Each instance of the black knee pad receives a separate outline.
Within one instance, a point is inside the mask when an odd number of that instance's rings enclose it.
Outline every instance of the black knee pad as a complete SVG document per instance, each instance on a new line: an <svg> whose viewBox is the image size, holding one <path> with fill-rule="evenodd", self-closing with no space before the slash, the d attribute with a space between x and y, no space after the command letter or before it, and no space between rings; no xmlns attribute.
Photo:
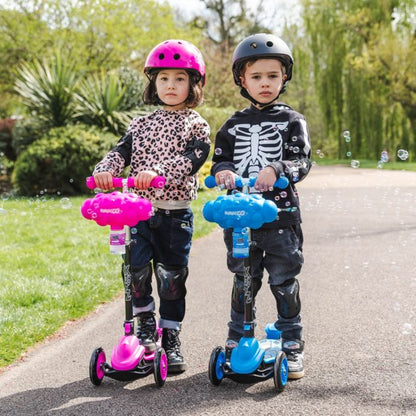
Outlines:
<svg viewBox="0 0 416 416"><path fill-rule="evenodd" d="M288 280L281 285L271 285L271 290L276 300L278 312L282 318L289 319L293 318L299 314L301 310L301 304L299 294L299 284L298 279L294 278Z"/></svg>
<svg viewBox="0 0 416 416"><path fill-rule="evenodd" d="M244 313L244 278L236 275L234 277L234 282L232 291L231 304L233 310L240 313ZM259 279L253 279L253 299L255 298L262 285L262 281Z"/></svg>
<svg viewBox="0 0 416 416"><path fill-rule="evenodd" d="M185 284L188 274L188 267L177 267L167 266L161 263L157 263L155 267L155 273L157 281L157 285L159 297L164 300L177 300L185 298L186 293L187 293Z"/></svg>
<svg viewBox="0 0 416 416"><path fill-rule="evenodd" d="M134 298L140 298L144 297L148 289L151 285L152 267L150 263L147 264L139 268L133 268L132 272L133 294Z"/></svg>

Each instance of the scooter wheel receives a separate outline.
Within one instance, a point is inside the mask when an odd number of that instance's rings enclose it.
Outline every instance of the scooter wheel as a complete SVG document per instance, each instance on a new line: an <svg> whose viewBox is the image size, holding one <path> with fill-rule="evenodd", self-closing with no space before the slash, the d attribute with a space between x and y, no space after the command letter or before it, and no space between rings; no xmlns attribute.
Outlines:
<svg viewBox="0 0 416 416"><path fill-rule="evenodd" d="M209 377L210 381L213 385L218 386L221 382L224 377L223 365L226 360L225 351L221 346L217 346L219 347L214 348L210 357L208 372Z"/></svg>
<svg viewBox="0 0 416 416"><path fill-rule="evenodd" d="M104 376L104 372L102 368L102 364L106 362L106 357L103 348L99 347L94 350L91 356L89 367L89 374L91 382L98 387L100 385Z"/></svg>
<svg viewBox="0 0 416 416"><path fill-rule="evenodd" d="M154 377L156 385L160 388L164 385L167 377L168 368L167 357L164 349L163 348L159 348L155 353L154 364Z"/></svg>
<svg viewBox="0 0 416 416"><path fill-rule="evenodd" d="M283 351L279 351L276 358L274 365L274 383L276 388L278 392L282 392L287 384L288 378L288 363L286 355Z"/></svg>

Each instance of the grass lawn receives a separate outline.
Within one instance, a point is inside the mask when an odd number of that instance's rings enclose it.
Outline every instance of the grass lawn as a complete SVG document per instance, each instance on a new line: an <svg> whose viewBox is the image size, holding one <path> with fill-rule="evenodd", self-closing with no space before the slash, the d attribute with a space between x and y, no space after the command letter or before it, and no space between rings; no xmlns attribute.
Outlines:
<svg viewBox="0 0 416 416"><path fill-rule="evenodd" d="M326 166L336 165L348 167L368 169L400 170L416 171L416 162L400 161L388 162L380 165L378 161L361 159L358 160L358 164L352 159L347 159L343 160L322 158L314 158L314 162L319 165Z"/></svg>
<svg viewBox="0 0 416 416"><path fill-rule="evenodd" d="M0 247L0 368L10 364L21 356L27 348L43 340L61 328L67 321L77 319L95 309L98 304L108 301L124 289L120 273L121 257L109 254L109 227L100 227L95 222L85 220L80 214L80 206L87 197L64 198L58 197L48 197L9 199L4 195L0 202L0 239L3 243ZM214 228L215 224L206 222L202 217L201 209L204 203L218 195L215 190L199 192L199 199L193 202L193 209L195 216L195 238L201 237Z"/></svg>

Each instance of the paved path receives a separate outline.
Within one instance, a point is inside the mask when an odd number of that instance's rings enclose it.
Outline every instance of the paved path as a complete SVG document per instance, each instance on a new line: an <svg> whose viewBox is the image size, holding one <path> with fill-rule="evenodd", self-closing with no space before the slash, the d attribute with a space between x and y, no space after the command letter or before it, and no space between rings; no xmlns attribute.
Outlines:
<svg viewBox="0 0 416 416"><path fill-rule="evenodd" d="M346 415L416 415L416 268L415 264L416 230L416 173L315 166L309 176L299 187L303 209L305 244L305 265L300 277L306 345L306 377L290 383L282 394L276 396L272 380L253 385L238 384L226 379L218 388L210 385L207 375L207 365L212 348L224 342L228 318L231 278L225 266L225 254L219 229L194 243L191 255L187 314L182 332L183 350L190 369L180 376L169 377L163 389L156 389L152 376L129 383L118 382L105 378L98 389L88 379L88 365L92 349L101 345L109 352L122 333L123 304L121 299L99 307L97 311L83 320L69 325L55 337L29 353L26 359L0 375L0 415L144 415L148 416L187 415ZM258 297L259 336L266 322L273 321L275 316L274 301L265 283Z"/></svg>

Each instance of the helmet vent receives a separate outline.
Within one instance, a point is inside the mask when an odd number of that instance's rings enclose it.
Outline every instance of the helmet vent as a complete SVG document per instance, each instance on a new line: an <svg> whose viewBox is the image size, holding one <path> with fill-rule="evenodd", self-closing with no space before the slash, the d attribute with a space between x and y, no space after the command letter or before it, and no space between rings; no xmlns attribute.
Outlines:
<svg viewBox="0 0 416 416"><path fill-rule="evenodd" d="M163 60L165 56L162 52L161 54L158 55L160 56L158 56L160 60Z"/></svg>
<svg viewBox="0 0 416 416"><path fill-rule="evenodd" d="M257 43L256 42L252 42L250 45L250 48L255 49L257 48Z"/></svg>
<svg viewBox="0 0 416 416"><path fill-rule="evenodd" d="M179 60L180 58L180 54L174 54L173 58L176 60Z"/></svg>
<svg viewBox="0 0 416 416"><path fill-rule="evenodd" d="M267 41L266 44L268 47L272 47L273 46L273 42L271 41Z"/></svg>

